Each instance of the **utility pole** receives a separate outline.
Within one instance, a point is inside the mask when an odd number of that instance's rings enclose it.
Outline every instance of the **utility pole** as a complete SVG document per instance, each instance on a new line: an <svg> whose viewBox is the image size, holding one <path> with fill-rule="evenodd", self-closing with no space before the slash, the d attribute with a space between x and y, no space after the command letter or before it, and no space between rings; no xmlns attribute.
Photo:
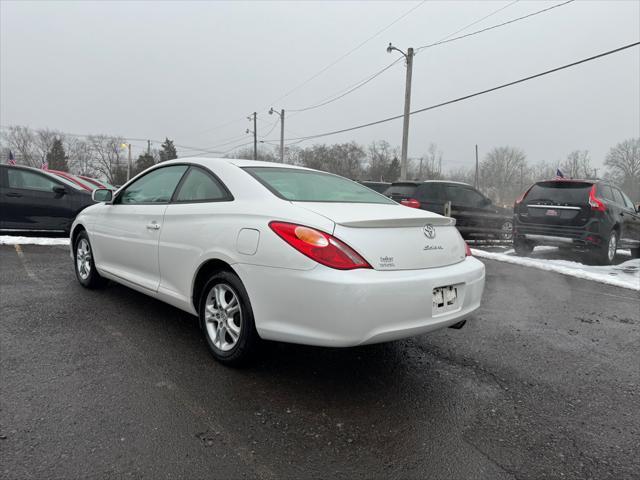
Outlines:
<svg viewBox="0 0 640 480"><path fill-rule="evenodd" d="M285 114L285 110L281 108L280 112L271 107L268 113L271 115L275 112L280 118L281 127L280 130L280 162L284 164L284 128Z"/></svg>
<svg viewBox="0 0 640 480"><path fill-rule="evenodd" d="M257 114L255 111L253 114L253 124L254 144L254 160L257 160Z"/></svg>
<svg viewBox="0 0 640 480"><path fill-rule="evenodd" d="M127 178L127 182L131 177L132 164L131 149L131 143L129 143L127 144L128 150L128 161Z"/></svg>
<svg viewBox="0 0 640 480"><path fill-rule="evenodd" d="M149 140L147 140L147 155L150 155L150 147L151 141Z"/></svg>
<svg viewBox="0 0 640 480"><path fill-rule="evenodd" d="M478 153L478 146L476 143L475 148L475 173L474 186L477 190L479 186L478 181L479 168Z"/></svg>
<svg viewBox="0 0 640 480"><path fill-rule="evenodd" d="M284 164L284 130L285 114L285 110L281 109L280 117L281 123L280 148L280 162Z"/></svg>
<svg viewBox="0 0 640 480"><path fill-rule="evenodd" d="M402 54L406 60L406 73L405 96L404 111L403 132L401 158L401 180L406 180L407 174L407 159L408 143L409 125L410 109L411 87L412 71L414 52L414 48L408 48L407 53L393 46L390 42L387 48L387 52L390 53L395 50Z"/></svg>

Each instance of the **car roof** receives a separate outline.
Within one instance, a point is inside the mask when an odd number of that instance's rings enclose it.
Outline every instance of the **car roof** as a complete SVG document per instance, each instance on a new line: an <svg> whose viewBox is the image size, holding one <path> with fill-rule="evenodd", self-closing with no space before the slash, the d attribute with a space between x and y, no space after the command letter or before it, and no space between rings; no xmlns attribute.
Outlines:
<svg viewBox="0 0 640 480"><path fill-rule="evenodd" d="M400 185L417 185L430 183L434 183L453 184L462 185L471 187L471 185L467 183L463 182L447 180L426 180L424 181L401 181L393 182L391 186Z"/></svg>
<svg viewBox="0 0 640 480"><path fill-rule="evenodd" d="M182 157L166 162L163 164L187 162L205 166L209 166L214 163L221 164L219 163L224 163L236 166L241 168L250 167L270 167L289 168L307 170L314 170L308 168L289 164L264 161L239 159L207 157Z"/></svg>

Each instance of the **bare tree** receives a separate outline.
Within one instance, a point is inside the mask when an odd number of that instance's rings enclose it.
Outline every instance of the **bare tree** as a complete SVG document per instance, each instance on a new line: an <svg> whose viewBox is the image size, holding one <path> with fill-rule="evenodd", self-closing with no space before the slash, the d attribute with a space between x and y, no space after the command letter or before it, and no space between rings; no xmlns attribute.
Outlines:
<svg viewBox="0 0 640 480"><path fill-rule="evenodd" d="M34 133L30 128L22 126L9 126L2 134L2 140L4 145L14 153L17 163L29 166L36 167L40 165L41 158L39 159L35 150L35 137Z"/></svg>
<svg viewBox="0 0 640 480"><path fill-rule="evenodd" d="M65 141L65 149L69 158L69 163L70 171L77 174L89 176L95 176L97 173L91 145L88 141L75 137L67 137Z"/></svg>
<svg viewBox="0 0 640 480"><path fill-rule="evenodd" d="M498 203L503 204L508 204L514 201L524 187L524 179L527 173L526 155L522 150L512 147L507 146L503 147L496 147L490 151L480 165L480 181L482 189Z"/></svg>
<svg viewBox="0 0 640 480"><path fill-rule="evenodd" d="M94 161L94 169L110 183L114 185L120 185L126 182L126 162L122 147L124 139L119 137L112 137L104 135L90 135L88 139Z"/></svg>
<svg viewBox="0 0 640 480"><path fill-rule="evenodd" d="M412 166L409 177L421 180L443 179L442 170L443 153L435 143L430 143L427 152L416 161L412 162Z"/></svg>
<svg viewBox="0 0 640 480"><path fill-rule="evenodd" d="M561 170L564 176L568 178L592 178L594 173L591 163L589 152L586 150L574 150L568 154L566 159L561 165Z"/></svg>
<svg viewBox="0 0 640 480"><path fill-rule="evenodd" d="M34 144L33 151L37 158L36 160L39 165L42 161L46 159L47 153L50 152L56 139L64 140L64 135L58 131L47 129L40 129L35 131L34 137Z"/></svg>
<svg viewBox="0 0 640 480"><path fill-rule="evenodd" d="M609 176L620 186L624 189L627 194L636 202L640 200L640 137L625 140L611 148L605 160L605 165L608 169Z"/></svg>
<svg viewBox="0 0 640 480"><path fill-rule="evenodd" d="M397 157L397 149L393 149L388 142L383 140L381 141L375 141L370 144L368 148L368 159L365 176L368 180L381 181L389 181L393 179L384 178L389 170L394 157Z"/></svg>

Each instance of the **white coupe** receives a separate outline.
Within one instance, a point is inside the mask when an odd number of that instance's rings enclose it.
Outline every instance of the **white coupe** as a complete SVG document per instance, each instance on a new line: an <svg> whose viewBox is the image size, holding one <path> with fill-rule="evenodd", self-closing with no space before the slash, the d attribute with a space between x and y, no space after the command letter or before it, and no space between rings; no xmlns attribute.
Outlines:
<svg viewBox="0 0 640 480"><path fill-rule="evenodd" d="M84 287L96 288L108 278L198 316L208 344L215 358L228 365L246 361L260 339L333 347L346 347L413 336L439 328L462 325L465 318L480 306L485 276L484 264L471 256L452 219L421 210L405 207L355 182L333 174L284 164L228 159L186 158L160 163L135 177L115 193L101 188L93 193L97 203L80 212L71 229L71 252L77 278Z"/></svg>

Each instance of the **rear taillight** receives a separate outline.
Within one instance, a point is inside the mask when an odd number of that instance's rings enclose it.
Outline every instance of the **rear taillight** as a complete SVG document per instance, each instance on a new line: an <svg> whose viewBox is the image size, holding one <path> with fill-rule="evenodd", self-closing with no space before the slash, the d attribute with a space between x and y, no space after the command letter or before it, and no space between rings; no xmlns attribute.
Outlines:
<svg viewBox="0 0 640 480"><path fill-rule="evenodd" d="M472 252L471 249L467 243L465 241L465 256L472 256Z"/></svg>
<svg viewBox="0 0 640 480"><path fill-rule="evenodd" d="M405 199L400 202L403 205L413 208L418 208L418 210L421 206L421 205L419 201L413 198L408 198L410 199Z"/></svg>
<svg viewBox="0 0 640 480"><path fill-rule="evenodd" d="M596 195L596 185L594 184L591 189L589 193L589 204L592 210L604 212L606 211L606 206Z"/></svg>
<svg viewBox="0 0 640 480"><path fill-rule="evenodd" d="M315 261L329 267L341 270L348 270L362 268L372 268L369 263L350 247L343 242L329 234L320 231L313 228L295 224L282 222L273 221L268 224L272 230L290 245L303 254Z"/></svg>

